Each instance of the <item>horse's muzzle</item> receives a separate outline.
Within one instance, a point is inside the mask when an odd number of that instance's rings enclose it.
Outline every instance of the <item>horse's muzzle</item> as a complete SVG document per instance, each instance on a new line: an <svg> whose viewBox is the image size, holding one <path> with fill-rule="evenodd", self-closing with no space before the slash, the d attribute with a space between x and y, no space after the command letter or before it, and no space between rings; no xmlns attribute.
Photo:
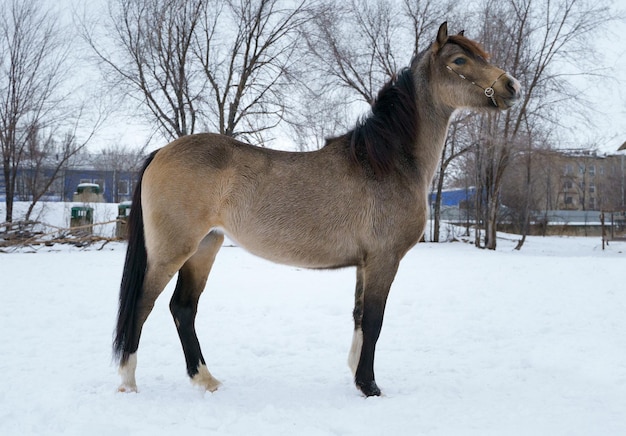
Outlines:
<svg viewBox="0 0 626 436"><path fill-rule="evenodd" d="M513 106L520 100L522 95L521 90L521 86L518 80L507 73L502 79L504 86L504 91L499 95L500 99L508 109Z"/></svg>

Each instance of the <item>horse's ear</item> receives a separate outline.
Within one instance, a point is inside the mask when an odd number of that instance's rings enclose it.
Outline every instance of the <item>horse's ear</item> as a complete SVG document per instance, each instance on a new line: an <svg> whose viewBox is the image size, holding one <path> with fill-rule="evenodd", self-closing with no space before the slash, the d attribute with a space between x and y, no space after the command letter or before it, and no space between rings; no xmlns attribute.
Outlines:
<svg viewBox="0 0 626 436"><path fill-rule="evenodd" d="M464 30L462 30L457 34L460 36L464 36Z"/></svg>
<svg viewBox="0 0 626 436"><path fill-rule="evenodd" d="M440 26L438 32L436 40L434 44L433 45L433 52L436 53L444 46L448 39L448 35L447 22L443 22Z"/></svg>

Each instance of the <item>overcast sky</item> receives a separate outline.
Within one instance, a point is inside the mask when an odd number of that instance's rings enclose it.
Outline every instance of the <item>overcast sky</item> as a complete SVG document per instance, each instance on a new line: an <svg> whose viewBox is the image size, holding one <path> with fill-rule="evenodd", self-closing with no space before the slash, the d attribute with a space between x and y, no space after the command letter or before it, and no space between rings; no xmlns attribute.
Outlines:
<svg viewBox="0 0 626 436"><path fill-rule="evenodd" d="M601 151L608 152L614 151L626 141L626 19L621 19L612 24L607 33L607 38L597 42L597 49L603 57L601 66L605 68L607 79L593 78L584 80L592 101L594 113L591 114L596 124L587 132L579 132L589 143L600 141L599 146ZM621 9L623 15L626 14L626 0L614 0L615 7ZM573 139L579 136L575 125L573 127L574 132Z"/></svg>

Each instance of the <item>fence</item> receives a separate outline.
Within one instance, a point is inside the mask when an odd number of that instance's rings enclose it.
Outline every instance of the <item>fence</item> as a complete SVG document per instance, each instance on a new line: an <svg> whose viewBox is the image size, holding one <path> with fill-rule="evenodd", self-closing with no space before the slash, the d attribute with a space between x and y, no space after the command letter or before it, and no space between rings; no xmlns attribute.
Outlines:
<svg viewBox="0 0 626 436"><path fill-rule="evenodd" d="M600 211L543 210L545 211L535 211L531 214L528 234L542 236L554 235L565 236L590 236L599 237L604 234ZM441 220L455 225L472 226L476 223L473 212L455 207L447 207L441 209ZM505 208L501 211L497 230L509 233L519 233L521 229L521 223L514 221ZM613 231L612 237L621 237L619 216L616 212L615 219L616 226Z"/></svg>
<svg viewBox="0 0 626 436"><path fill-rule="evenodd" d="M603 211L600 216L602 228L602 248L605 249L605 245L608 245L610 241L626 241L626 211Z"/></svg>

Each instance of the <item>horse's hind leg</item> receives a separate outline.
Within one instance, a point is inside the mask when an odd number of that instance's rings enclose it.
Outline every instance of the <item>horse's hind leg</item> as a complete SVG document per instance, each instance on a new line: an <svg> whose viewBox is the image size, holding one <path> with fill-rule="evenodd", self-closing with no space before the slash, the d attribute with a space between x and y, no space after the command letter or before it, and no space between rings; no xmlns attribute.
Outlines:
<svg viewBox="0 0 626 436"><path fill-rule="evenodd" d="M119 368L119 373L121 377L122 381L118 389L121 392L137 392L136 380L135 375L137 364L137 351L143 326L154 306L156 300L172 277L180 267L184 259L182 258L177 262L171 262L167 264L153 263L146 269L143 291L137 302L136 315L133 335L129 342L126 346L126 350L129 354L128 359L122 361Z"/></svg>
<svg viewBox="0 0 626 436"><path fill-rule="evenodd" d="M170 310L174 319L185 356L187 371L193 383L198 385L212 392L216 390L220 383L211 375L206 366L195 330L195 321L199 298L203 290L216 255L224 239L223 235L211 231L202 241L196 253L187 260L180 270L176 287L170 303Z"/></svg>
<svg viewBox="0 0 626 436"><path fill-rule="evenodd" d="M354 315L355 328L352 346L350 351L349 364L353 372L356 386L367 396L377 396L382 394L375 381L374 372L374 363L375 347L381 331L387 297L398 267L398 262L387 259L377 262L371 259L368 264L357 268L357 280Z"/></svg>

